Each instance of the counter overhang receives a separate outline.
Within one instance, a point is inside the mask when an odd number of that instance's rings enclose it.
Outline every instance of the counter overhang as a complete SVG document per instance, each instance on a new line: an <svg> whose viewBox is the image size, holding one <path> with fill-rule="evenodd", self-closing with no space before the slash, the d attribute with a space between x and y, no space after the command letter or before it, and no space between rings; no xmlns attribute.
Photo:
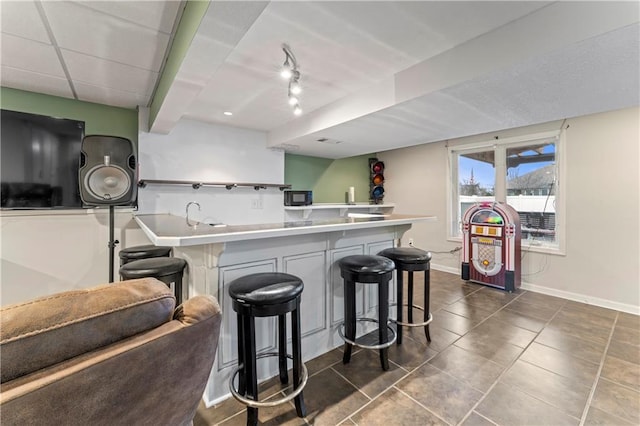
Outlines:
<svg viewBox="0 0 640 426"><path fill-rule="evenodd" d="M394 214L375 217L338 217L329 219L296 221L261 224L217 226L191 221L189 224L185 218L168 214L147 214L134 216L136 221L152 243L158 246L166 246L179 247L247 240L281 237L327 232L345 231L358 229L404 225L420 222L437 220L435 216L404 215Z"/></svg>

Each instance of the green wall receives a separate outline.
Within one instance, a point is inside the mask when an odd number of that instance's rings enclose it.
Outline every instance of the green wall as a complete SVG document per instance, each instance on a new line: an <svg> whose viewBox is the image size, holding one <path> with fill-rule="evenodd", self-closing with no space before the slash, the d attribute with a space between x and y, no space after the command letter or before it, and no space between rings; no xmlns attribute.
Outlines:
<svg viewBox="0 0 640 426"><path fill-rule="evenodd" d="M345 195L351 185L355 188L356 202L364 203L369 201L369 166L368 159L377 156L373 154L335 160L290 154L285 154L285 184L292 184L292 189L301 190L314 190L314 203L346 203Z"/></svg>
<svg viewBox="0 0 640 426"><path fill-rule="evenodd" d="M71 99L2 87L0 87L0 108L10 110L50 116L61 118L80 120L85 122L85 135L96 134L123 137L131 140L137 147L138 137L138 112L134 110L75 100Z"/></svg>

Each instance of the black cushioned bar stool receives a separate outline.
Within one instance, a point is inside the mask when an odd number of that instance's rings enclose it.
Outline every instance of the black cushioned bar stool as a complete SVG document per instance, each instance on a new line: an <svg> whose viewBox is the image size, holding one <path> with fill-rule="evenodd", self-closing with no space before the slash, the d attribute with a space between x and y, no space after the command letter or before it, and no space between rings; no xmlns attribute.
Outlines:
<svg viewBox="0 0 640 426"><path fill-rule="evenodd" d="M431 253L414 247L398 247L383 250L377 254L390 259L395 263L397 274L397 317L394 321L397 326L397 343L399 346L402 342L402 326L416 327L420 326L424 326L427 341L431 341L428 324L432 321L432 316L429 309L430 287L430 267ZM413 304L413 271L424 271L424 307ZM407 322L403 322L403 285L403 272L408 270L408 285ZM413 308L424 311L424 318L423 322L413 323Z"/></svg>
<svg viewBox="0 0 640 426"><path fill-rule="evenodd" d="M119 273L123 280L137 279L139 278L152 277L162 281L170 287L173 285L174 294L176 298L176 305L182 304L182 282L184 270L187 264L184 259L173 257L154 257L156 258L141 259L128 262L120 268Z"/></svg>
<svg viewBox="0 0 640 426"><path fill-rule="evenodd" d="M162 257L171 257L171 247L161 247L153 245L143 245L141 246L135 246L123 249L119 251L120 265L121 266L132 261L149 258Z"/></svg>
<svg viewBox="0 0 640 426"><path fill-rule="evenodd" d="M228 289L238 320L238 366L232 373L229 384L232 395L239 401L247 406L247 425L256 425L258 420L258 408L275 406L294 399L297 415L302 418L307 415L302 393L308 377L307 369L302 362L301 345L300 312L301 294L303 290L303 282L298 277L284 273L257 273L241 277L231 282ZM288 380L287 369L287 358L293 359L293 391L286 396L277 400L259 401L258 395L257 370L257 359L277 355L279 363L279 375L281 383L286 384ZM255 327L255 317L278 316L278 352L271 352L256 354ZM287 354L286 314L291 312L292 355ZM238 388L234 387L234 380L238 375Z"/></svg>
<svg viewBox="0 0 640 426"><path fill-rule="evenodd" d="M388 357L388 347L392 345L396 338L396 332L388 325L389 301L389 282L392 278L394 263L386 257L371 255L350 255L339 260L339 265L344 283L344 334L340 328L339 333L345 342L345 347L343 357L343 364L349 363L353 345L368 349L379 349L381 365L384 371L389 370ZM356 318L356 283L369 284L378 284L378 319ZM361 344L356 342L356 324L361 321L378 322L378 345ZM389 330L392 334L389 339Z"/></svg>

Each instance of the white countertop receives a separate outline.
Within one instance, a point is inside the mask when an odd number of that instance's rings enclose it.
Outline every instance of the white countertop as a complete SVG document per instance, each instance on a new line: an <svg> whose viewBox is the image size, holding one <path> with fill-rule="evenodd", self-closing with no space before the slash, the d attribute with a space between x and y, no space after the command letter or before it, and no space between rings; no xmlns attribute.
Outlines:
<svg viewBox="0 0 640 426"><path fill-rule="evenodd" d="M261 224L218 226L214 226L194 221L187 224L186 218L167 214L134 215L136 221L154 245L161 246L188 246L246 240L289 236L367 228L403 225L424 221L436 221L436 216L401 215L397 214L368 217L339 217L328 219L307 220Z"/></svg>

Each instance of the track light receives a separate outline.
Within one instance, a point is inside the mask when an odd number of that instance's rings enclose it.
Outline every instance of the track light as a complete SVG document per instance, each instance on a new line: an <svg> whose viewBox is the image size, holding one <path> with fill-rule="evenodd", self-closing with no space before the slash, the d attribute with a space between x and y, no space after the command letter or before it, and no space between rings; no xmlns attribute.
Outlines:
<svg viewBox="0 0 640 426"><path fill-rule="evenodd" d="M283 79L289 79L293 76L291 64L289 62L289 57L288 54L281 70L280 74Z"/></svg>
<svg viewBox="0 0 640 426"><path fill-rule="evenodd" d="M290 48L287 44L282 44L282 49L285 54L285 60L280 73L281 77L289 80L288 89L288 101L290 105L294 107L294 114L299 116L302 112L302 109L300 108L298 95L302 92L302 89L299 82L301 75L298 69L297 61Z"/></svg>
<svg viewBox="0 0 640 426"><path fill-rule="evenodd" d="M291 93L296 94L296 95L301 93L301 91L302 91L300 86L297 82L291 85Z"/></svg>
<svg viewBox="0 0 640 426"><path fill-rule="evenodd" d="M299 75L300 75L298 71L292 75L292 78L289 87L290 92L296 95L300 94L302 91L302 89L299 83Z"/></svg>

